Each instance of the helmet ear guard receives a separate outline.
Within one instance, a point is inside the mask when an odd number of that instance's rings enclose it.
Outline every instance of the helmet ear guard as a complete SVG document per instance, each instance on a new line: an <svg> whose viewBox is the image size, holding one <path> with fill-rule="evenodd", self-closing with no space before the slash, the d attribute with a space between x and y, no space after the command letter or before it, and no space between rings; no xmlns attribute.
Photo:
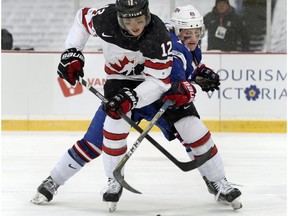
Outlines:
<svg viewBox="0 0 288 216"><path fill-rule="evenodd" d="M186 29L201 28L201 33L200 37L201 39L204 35L205 30L204 25L203 17L200 14L192 5L186 5L188 6L177 7L172 14L171 23L175 30L175 34L178 36L180 34L180 30L182 29Z"/></svg>

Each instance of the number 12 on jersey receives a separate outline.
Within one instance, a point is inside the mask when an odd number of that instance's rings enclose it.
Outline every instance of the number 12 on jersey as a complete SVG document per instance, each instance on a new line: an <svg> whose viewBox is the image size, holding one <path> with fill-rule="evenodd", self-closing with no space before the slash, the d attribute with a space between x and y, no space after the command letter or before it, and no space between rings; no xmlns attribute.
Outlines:
<svg viewBox="0 0 288 216"><path fill-rule="evenodd" d="M171 56L172 54L172 42L170 41L168 41L166 45L163 43L161 44L162 50L162 57L164 57Z"/></svg>

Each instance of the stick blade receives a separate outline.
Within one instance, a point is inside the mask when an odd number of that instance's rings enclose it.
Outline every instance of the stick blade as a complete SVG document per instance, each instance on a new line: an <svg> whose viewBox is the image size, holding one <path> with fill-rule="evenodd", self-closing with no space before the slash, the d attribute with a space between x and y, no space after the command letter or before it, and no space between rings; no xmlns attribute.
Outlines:
<svg viewBox="0 0 288 216"><path fill-rule="evenodd" d="M113 174L115 179L116 179L121 186L130 191L134 193L141 194L141 192L137 190L132 187L124 180L124 176L121 175L121 172L118 172L118 170L114 170Z"/></svg>

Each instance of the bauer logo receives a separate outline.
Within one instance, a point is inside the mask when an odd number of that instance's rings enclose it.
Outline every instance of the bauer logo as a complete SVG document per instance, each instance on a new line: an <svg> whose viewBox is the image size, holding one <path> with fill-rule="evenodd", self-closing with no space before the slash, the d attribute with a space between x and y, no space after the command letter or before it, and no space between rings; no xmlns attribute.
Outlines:
<svg viewBox="0 0 288 216"><path fill-rule="evenodd" d="M78 83L74 86L73 86L67 82L62 79L63 78L58 77L58 79L57 79L61 89L64 96L64 97L68 97L80 94L83 92L83 86Z"/></svg>

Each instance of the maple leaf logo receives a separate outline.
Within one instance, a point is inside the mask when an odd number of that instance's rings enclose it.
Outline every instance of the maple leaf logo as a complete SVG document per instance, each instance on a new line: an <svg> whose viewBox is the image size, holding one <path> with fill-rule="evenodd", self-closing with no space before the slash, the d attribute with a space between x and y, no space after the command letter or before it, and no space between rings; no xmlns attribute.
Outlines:
<svg viewBox="0 0 288 216"><path fill-rule="evenodd" d="M119 60L118 58L118 62L117 62L113 64L109 63L111 67L112 68L116 70L117 71L122 71L125 66L130 63L134 63L134 60L129 60L126 56L122 59L124 60Z"/></svg>

